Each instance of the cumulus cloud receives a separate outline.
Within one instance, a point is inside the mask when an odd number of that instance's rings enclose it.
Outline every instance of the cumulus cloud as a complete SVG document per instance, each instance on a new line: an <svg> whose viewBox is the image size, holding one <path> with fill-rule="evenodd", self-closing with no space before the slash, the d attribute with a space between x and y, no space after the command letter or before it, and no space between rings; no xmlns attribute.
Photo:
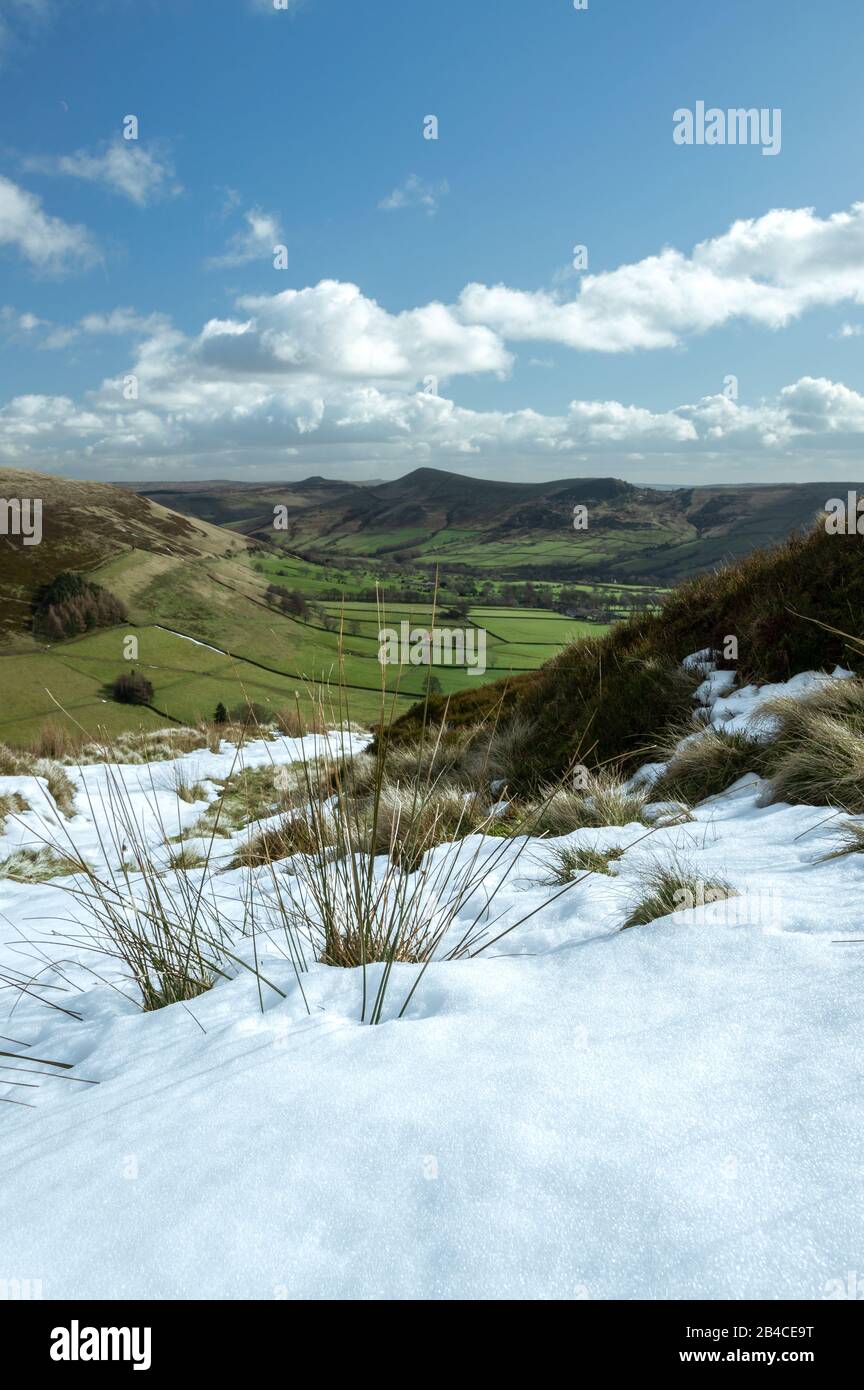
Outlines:
<svg viewBox="0 0 864 1390"><path fill-rule="evenodd" d="M700 465L740 468L751 478L755 458L765 467L782 460L786 476L797 460L812 474L811 457L855 459L864 441L864 397L844 384L807 376L785 387L774 399L747 406L717 394L664 411L614 400L575 400L559 415L531 410L471 410L438 393L382 380L373 385L362 375L326 376L310 369L320 361L308 356L302 370L274 370L272 355L261 370L255 355L209 356L205 346L229 336L209 325L194 339L163 323L139 341L129 368L138 383L138 400L128 401L123 390L127 373L105 381L78 403L67 397L20 395L0 410L0 457L21 466L117 473L177 467L208 474L245 470L254 461L259 476L283 471L287 457L297 460L297 468L315 471L326 465L349 477L355 465L403 468L419 462L457 468L466 461L494 470L505 466L532 478L590 471L622 472L622 460L651 481L659 463L690 473Z"/></svg>
<svg viewBox="0 0 864 1390"><path fill-rule="evenodd" d="M719 393L664 409L608 396L575 399L557 411L470 409L452 400L447 383L462 376L509 375L514 361L506 341L549 336L572 346L616 350L677 345L685 336L740 317L777 328L818 303L864 302L863 205L820 221L811 211L769 213L702 244L686 257L674 250L587 280L578 298L568 304L547 295L469 285L455 306L436 302L392 313L353 285L326 279L311 287L241 297L227 315L207 321L197 332L182 333L161 315L142 316L127 308L85 317L67 329L5 309L0 317L20 339L48 344L52 334L125 333L130 339L128 363L76 403L64 397L21 396L0 410L0 452L29 466L150 470L179 464L193 472L239 474L253 461L260 477L280 472L288 454L309 471L386 470L419 462L453 468L469 456L474 466L535 477L587 471L640 473L650 481L707 470L749 478L832 467L837 478L864 446L864 397L851 386L814 373L792 382L771 398L746 404ZM270 252L278 227L262 212L256 239ZM138 400L128 401L122 385L130 372L137 380Z"/></svg>
<svg viewBox="0 0 864 1390"><path fill-rule="evenodd" d="M275 247L284 244L281 223L277 215L254 207L244 213L246 227L231 237L223 254L209 259L206 263L209 268L215 269L241 266L255 260L273 256Z"/></svg>
<svg viewBox="0 0 864 1390"><path fill-rule="evenodd" d="M182 193L182 186L176 182L173 164L165 149L157 144L146 148L136 140L119 138L95 151L80 150L70 155L30 157L22 162L28 171L71 177L101 185L127 198L140 207Z"/></svg>
<svg viewBox="0 0 864 1390"><path fill-rule="evenodd" d="M0 176L0 247L7 246L13 248L35 268L46 272L57 273L91 265L98 256L89 232L82 226L65 222L44 212L41 200L6 177Z"/></svg>
<svg viewBox="0 0 864 1390"><path fill-rule="evenodd" d="M326 280L313 287L284 291L274 296L244 296L237 305L248 317L245 321L215 320L206 325L196 346L196 355L213 368L245 373L251 372L399 381L410 384L429 374L445 378L457 374L508 371L513 360L497 336L486 327L462 324L450 309L438 302L391 315L352 284Z"/></svg>
<svg viewBox="0 0 864 1390"><path fill-rule="evenodd" d="M864 303L864 203L855 203L850 210L819 219L812 209L774 210L760 218L736 221L725 234L698 244L688 256L670 246L638 262L583 278L579 295L569 301L547 290L529 291L472 283L465 288L459 300L459 313L465 322L483 323L511 340L551 340L578 349L613 353L675 347L686 338L740 318L776 330L813 308L845 302Z"/></svg>
<svg viewBox="0 0 864 1390"><path fill-rule="evenodd" d="M411 173L403 182L378 204L379 209L391 211L409 208L423 208L430 217L437 212L441 198L449 193L449 186L446 180L435 182L428 182Z"/></svg>

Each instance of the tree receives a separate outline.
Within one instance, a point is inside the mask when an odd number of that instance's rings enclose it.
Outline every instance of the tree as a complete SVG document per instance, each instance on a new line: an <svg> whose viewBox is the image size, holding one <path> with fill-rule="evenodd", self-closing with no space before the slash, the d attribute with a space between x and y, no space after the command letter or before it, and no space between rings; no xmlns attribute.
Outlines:
<svg viewBox="0 0 864 1390"><path fill-rule="evenodd" d="M439 678L430 671L424 681L422 687L423 693L430 696L442 692L442 687Z"/></svg>
<svg viewBox="0 0 864 1390"><path fill-rule="evenodd" d="M148 705L153 701L154 689L152 685L141 673L134 671L122 674L115 678L112 687L112 695L115 701L126 704L141 705Z"/></svg>
<svg viewBox="0 0 864 1390"><path fill-rule="evenodd" d="M228 713L224 703L220 702L217 703L212 722L218 725L225 725L228 721Z"/></svg>
<svg viewBox="0 0 864 1390"><path fill-rule="evenodd" d="M127 621L127 613L124 605L116 596L73 572L63 571L37 591L33 607L33 633L57 640L70 638L93 629L113 626Z"/></svg>

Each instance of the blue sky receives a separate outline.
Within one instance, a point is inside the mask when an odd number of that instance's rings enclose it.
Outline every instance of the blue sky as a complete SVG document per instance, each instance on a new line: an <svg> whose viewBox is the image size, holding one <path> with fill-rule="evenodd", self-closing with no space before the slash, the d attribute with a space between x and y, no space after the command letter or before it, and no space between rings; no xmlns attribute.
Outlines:
<svg viewBox="0 0 864 1390"><path fill-rule="evenodd" d="M532 479L601 474L676 483L855 478L864 429L864 189L858 152L864 135L860 77L864 8L850 0L763 0L702 7L678 0L591 0L582 12L569 0L436 0L435 5L299 0L286 12L259 0L0 0L0 464L103 478L393 476L421 465ZM782 142L776 157L756 145L678 145L673 139L675 111L706 107L781 110ZM573 245L588 247L588 271L571 268ZM122 139L125 116L138 117L138 140ZM438 140L423 139L424 117L438 117ZM274 246L287 247L287 269L274 268Z"/></svg>

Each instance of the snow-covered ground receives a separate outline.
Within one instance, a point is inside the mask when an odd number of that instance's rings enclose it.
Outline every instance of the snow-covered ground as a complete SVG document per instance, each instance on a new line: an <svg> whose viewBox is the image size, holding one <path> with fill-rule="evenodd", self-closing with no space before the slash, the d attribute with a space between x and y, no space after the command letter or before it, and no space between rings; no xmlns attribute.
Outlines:
<svg viewBox="0 0 864 1390"><path fill-rule="evenodd" d="M430 965L405 1017L395 1018L418 967L397 966L390 1011L376 1028L359 1023L360 972L313 965L303 981L308 1011L285 955L257 941L263 971L287 996L265 991L263 1013L255 980L245 970L190 1003L144 1014L106 982L48 996L83 1015L79 1022L5 989L0 1004L0 1048L75 1063L74 1075L99 1084L1 1071L0 1096L34 1106L0 1105L0 1276L41 1282L47 1298L817 1298L864 1263L861 1048L864 954L864 855L820 862L837 841L826 807L757 806L762 782L751 776L695 810L695 820L646 835L643 825L579 831L558 841L506 844L493 872L503 883L494 909L513 921L541 909L484 956ZM673 855L742 895L621 932L646 866ZM45 962L22 955L23 938L42 942L69 911L69 894L57 883L23 885L0 879L0 968L40 970ZM168 763L119 769L154 844L153 785L166 823L189 827L204 807L177 802L172 783L178 763L188 784L226 775L233 755L202 752ZM564 844L628 848L611 877L595 873L563 895L549 880L554 847ZM733 691L725 673L713 673L700 697L714 720L744 728L764 694ZM81 854L93 863L101 852L93 812L109 772L92 766L68 829ZM244 762L297 759L296 739L249 745ZM229 869L217 878L224 901L241 900L247 872ZM0 859L27 837L30 812L0 838ZM30 778L0 778L0 795L15 788L39 807ZM61 975L46 971L39 982L63 986Z"/></svg>

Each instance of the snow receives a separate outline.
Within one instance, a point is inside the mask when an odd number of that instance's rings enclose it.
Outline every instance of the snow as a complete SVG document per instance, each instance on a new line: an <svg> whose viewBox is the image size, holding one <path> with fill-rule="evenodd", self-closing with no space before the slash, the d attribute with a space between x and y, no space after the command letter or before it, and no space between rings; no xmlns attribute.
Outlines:
<svg viewBox="0 0 864 1390"><path fill-rule="evenodd" d="M404 1018L396 1017L418 968L398 964L381 1025L359 1022L359 972L314 965L303 979L308 1013L289 962L261 937L262 970L287 996L264 990L263 1013L253 977L244 970L188 1004L144 1014L110 987L111 967L77 993L52 996L83 1015L80 1023L0 989L0 1033L29 1044L33 1056L74 1061L74 1074L99 1085L38 1075L34 1092L0 1084L0 1097L31 1100L32 1110L0 1103L0 1267L8 1277L41 1279L46 1298L815 1298L861 1263L864 1228L860 1146L864 1110L860 1040L862 1006L864 855L826 861L838 823L825 807L758 806L761 779L752 777L696 808L694 821L647 831L640 825L579 831L555 841L465 840L457 854L495 853L490 878L502 884L493 912L507 924L539 910L483 956L431 964ZM187 754L172 764L83 770L70 836L87 860L101 853L94 812L112 774L123 777L154 846L160 832L149 812L155 794L164 819L190 825L204 808L176 801L174 770L214 791L235 753ZM739 898L697 905L644 927L620 931L646 867L672 857L739 890ZM70 911L62 881L22 885L0 879L0 971L43 968L22 954L22 937L37 937L45 954L51 925ZM592 874L565 893L549 881L555 849L563 845L627 849L611 876ZM711 719L748 720L769 695L809 690L819 678L808 674L782 686L736 691L725 678L702 692ZM245 764L297 759L298 739L248 745ZM219 891L239 915L247 871L220 873ZM0 778L0 792L17 789L37 808L32 779ZM21 839L10 818L0 856ZM452 932L471 921L477 900L464 906ZM20 818L34 835L40 811ZM334 735L361 748L362 735Z"/></svg>
<svg viewBox="0 0 864 1390"><path fill-rule="evenodd" d="M155 624L156 629L169 633L202 648L213 651L221 655L226 655L225 650L191 637L177 630L165 627L159 624Z"/></svg>
<svg viewBox="0 0 864 1390"><path fill-rule="evenodd" d="M706 726L723 729L727 732L745 732L755 737L768 738L771 730L757 718L763 705L782 696L800 698L835 680L851 678L853 674L850 670L837 666L832 674L803 672L784 682L759 685L750 684L736 689L737 674L735 670L718 670L710 659L710 651L704 651L686 659L683 665L691 670L697 668L706 672L705 678L694 694L694 700L705 712Z"/></svg>

